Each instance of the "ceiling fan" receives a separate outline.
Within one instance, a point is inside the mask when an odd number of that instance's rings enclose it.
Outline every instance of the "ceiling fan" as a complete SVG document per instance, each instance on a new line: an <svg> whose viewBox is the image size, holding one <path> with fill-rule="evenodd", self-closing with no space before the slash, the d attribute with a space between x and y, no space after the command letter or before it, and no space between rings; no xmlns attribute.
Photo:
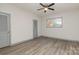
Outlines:
<svg viewBox="0 0 79 59"><path fill-rule="evenodd" d="M50 7L56 4L54 3L52 3L48 5L45 5L41 3L39 4L44 8L36 9L39 10L44 10L44 11L46 14L47 10L50 10L54 11L56 9L50 8Z"/></svg>

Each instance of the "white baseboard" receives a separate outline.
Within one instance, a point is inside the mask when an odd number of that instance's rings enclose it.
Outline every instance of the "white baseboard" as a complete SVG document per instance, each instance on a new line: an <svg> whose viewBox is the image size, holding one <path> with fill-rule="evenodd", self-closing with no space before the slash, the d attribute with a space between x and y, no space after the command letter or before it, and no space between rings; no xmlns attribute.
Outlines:
<svg viewBox="0 0 79 59"><path fill-rule="evenodd" d="M10 46L14 46L20 44L31 40L36 39L36 38L31 38L33 39L30 39L19 42L11 44ZM39 37L36 37L38 38L41 37L40 35Z"/></svg>
<svg viewBox="0 0 79 59"><path fill-rule="evenodd" d="M27 40L22 41L15 43L14 43L9 46L14 46L19 44L29 41L34 39L29 39Z"/></svg>
<svg viewBox="0 0 79 59"><path fill-rule="evenodd" d="M72 41L79 42L78 40L75 40L67 39L55 37L43 36L41 37L45 37L53 39L57 39L61 40Z"/></svg>

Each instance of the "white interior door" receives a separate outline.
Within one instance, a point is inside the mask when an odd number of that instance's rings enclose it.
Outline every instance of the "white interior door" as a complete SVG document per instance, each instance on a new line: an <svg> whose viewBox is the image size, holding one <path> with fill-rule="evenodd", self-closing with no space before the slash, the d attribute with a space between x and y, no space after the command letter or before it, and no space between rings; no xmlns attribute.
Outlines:
<svg viewBox="0 0 79 59"><path fill-rule="evenodd" d="M5 13L0 12L0 48L5 47L10 45L10 30L8 29L10 29L9 25L11 25L9 23L10 19L10 15Z"/></svg>
<svg viewBox="0 0 79 59"><path fill-rule="evenodd" d="M33 20L33 38L39 37L38 36L38 24L37 20Z"/></svg>

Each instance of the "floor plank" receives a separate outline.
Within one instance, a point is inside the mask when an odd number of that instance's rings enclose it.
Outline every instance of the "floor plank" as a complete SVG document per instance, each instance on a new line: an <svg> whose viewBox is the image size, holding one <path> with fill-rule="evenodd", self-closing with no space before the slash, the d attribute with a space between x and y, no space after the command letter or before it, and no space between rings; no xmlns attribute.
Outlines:
<svg viewBox="0 0 79 59"><path fill-rule="evenodd" d="M0 54L3 55L79 55L79 42L68 41L64 40L53 39L44 37L39 37L39 38L32 40L19 44L15 46L8 47L2 48L0 50Z"/></svg>

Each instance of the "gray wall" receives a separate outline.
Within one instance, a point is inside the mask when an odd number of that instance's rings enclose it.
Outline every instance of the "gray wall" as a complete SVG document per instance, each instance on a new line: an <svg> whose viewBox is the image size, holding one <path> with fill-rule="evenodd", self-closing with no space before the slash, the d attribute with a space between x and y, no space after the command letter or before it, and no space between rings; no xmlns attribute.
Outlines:
<svg viewBox="0 0 79 59"><path fill-rule="evenodd" d="M0 4L0 11L5 12L11 14L11 44L19 43L20 42L28 40L33 39L33 19L39 20L38 21L38 36L40 36L41 32L40 34L41 30L41 26L40 28L41 24L40 26L41 21L40 21L39 17L38 17L34 14L33 14L30 12L19 7L15 6L11 4Z"/></svg>
<svg viewBox="0 0 79 59"><path fill-rule="evenodd" d="M46 19L48 18L43 18L42 23L42 35L45 36L51 37L60 38L68 40L74 40L79 41L79 10L74 10L72 11L71 9L70 11L59 13L57 13L53 15L48 17L49 18L59 17L59 16L63 18L63 28L46 28Z"/></svg>

